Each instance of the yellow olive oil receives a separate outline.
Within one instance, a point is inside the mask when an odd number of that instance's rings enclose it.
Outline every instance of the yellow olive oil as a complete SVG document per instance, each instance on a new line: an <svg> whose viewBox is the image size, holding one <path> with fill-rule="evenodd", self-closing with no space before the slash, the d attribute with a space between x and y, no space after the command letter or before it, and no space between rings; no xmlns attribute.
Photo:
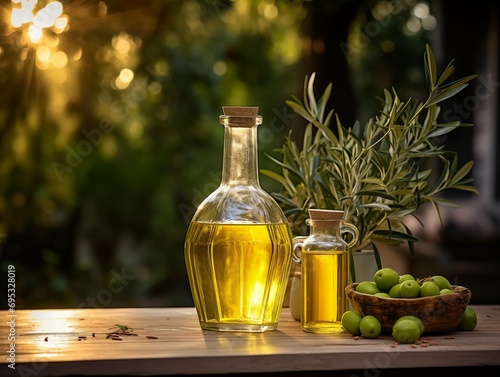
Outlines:
<svg viewBox="0 0 500 377"><path fill-rule="evenodd" d="M200 222L193 221L190 225L186 236L185 249L186 266L194 301L202 329L225 331L260 332L276 329L281 311L291 266L291 232L287 223L271 224L221 223Z"/></svg>
<svg viewBox="0 0 500 377"><path fill-rule="evenodd" d="M347 298L345 292L345 288L349 283L349 255L347 251L326 251L302 250L302 273L303 305L301 322L301 326L304 331L319 333L332 333L342 331L341 320L343 313L347 310L348 304Z"/></svg>

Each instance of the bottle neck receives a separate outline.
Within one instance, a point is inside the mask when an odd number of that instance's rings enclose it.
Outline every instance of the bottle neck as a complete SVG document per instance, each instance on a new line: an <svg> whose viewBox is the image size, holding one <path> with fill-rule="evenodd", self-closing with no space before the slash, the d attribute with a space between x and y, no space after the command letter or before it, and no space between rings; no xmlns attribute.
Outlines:
<svg viewBox="0 0 500 377"><path fill-rule="evenodd" d="M259 186L258 169L257 124L247 126L235 125L225 122L224 127L224 138L223 161L221 185L226 185L233 186L240 185Z"/></svg>

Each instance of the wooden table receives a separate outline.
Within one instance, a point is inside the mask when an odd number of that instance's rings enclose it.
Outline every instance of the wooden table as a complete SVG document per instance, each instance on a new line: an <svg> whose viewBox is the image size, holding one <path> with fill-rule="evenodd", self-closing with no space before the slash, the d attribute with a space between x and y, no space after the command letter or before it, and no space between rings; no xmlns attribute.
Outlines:
<svg viewBox="0 0 500 377"><path fill-rule="evenodd" d="M478 325L474 331L452 331L447 333L426 335L421 338L429 342L416 345L402 344L396 345L390 334L374 339L356 338L346 333L331 335L320 335L303 332L299 323L291 318L288 308L283 308L282 317L277 330L261 334L247 333L223 333L200 330L194 308L155 308L32 310L0 311L1 319L0 343L1 349L0 376L149 375L249 373L275 372L279 375L294 371L309 375L312 371L334 375L381 376L391 373L407 376L430 368L445 367L463 371L466 366L500 368L500 306L471 306L478 314ZM115 324L127 325L138 335L121 336L119 341L106 337ZM14 346L16 371L9 368L9 351L11 342ZM15 341L8 341L10 334L15 336Z"/></svg>

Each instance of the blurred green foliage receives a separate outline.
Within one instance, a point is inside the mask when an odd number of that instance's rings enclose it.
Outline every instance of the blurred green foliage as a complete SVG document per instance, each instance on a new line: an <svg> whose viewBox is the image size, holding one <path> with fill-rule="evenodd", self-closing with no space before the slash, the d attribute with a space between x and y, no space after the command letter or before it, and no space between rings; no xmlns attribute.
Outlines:
<svg viewBox="0 0 500 377"><path fill-rule="evenodd" d="M332 10L330 2L270 0L255 1L69 0L61 2L68 25L43 29L44 37L39 43L29 39L28 26L14 27L10 20L13 4L5 1L0 8L0 235L1 270L15 264L17 273L17 302L19 308L95 306L176 306L193 304L184 269L183 242L189 221L197 205L219 185L223 131L217 120L223 105L258 105L265 122L259 129L260 168L276 168L264 155L280 145L293 123L283 101L301 90L307 62L325 58L320 38L331 38L327 27L312 39L303 25L315 28L314 20L305 22L311 8ZM407 10L396 14L392 10L375 24L384 27L361 44L348 39L348 53L339 46L332 51L337 59L348 59L353 68L353 81L359 98L373 99L378 89L388 86L374 80L369 69L386 67L385 56L404 47L403 55L389 58L400 65L389 72L408 72L402 67L410 62L420 66L424 32L406 34L401 31L417 1L402 1ZM332 19L348 28L353 39L357 30L376 18L373 11L380 2L387 8L388 1L343 0L335 3L334 11L346 3L359 4L361 10L355 19ZM332 76L350 80L346 72L330 72L317 80L330 83ZM261 186L272 192L274 183L262 176ZM394 48L390 51L379 47L392 41ZM37 11L52 1L39 1ZM415 51L415 60L407 51Z"/></svg>
<svg viewBox="0 0 500 377"><path fill-rule="evenodd" d="M266 123L260 129L262 151L281 145L284 129L279 120L269 125L277 110L281 113L284 98L295 89L300 54L299 23L305 15L301 2L277 1L253 2L195 1L81 1L66 1L64 12L69 18L69 28L59 35L47 28L45 41L34 43L26 36L26 28L13 28L8 22L11 6L6 6L2 15L2 47L0 61L2 92L0 115L0 233L6 234L1 245L2 268L9 264L16 264L18 277L18 305L29 307L152 305L191 305L191 298L184 269L183 246L185 231L197 204L219 184L222 153L222 127L217 120L223 105L258 105ZM128 276L126 287L111 297L117 273ZM61 65L55 58L60 50L67 56L67 64ZM49 2L39 2L39 10Z"/></svg>

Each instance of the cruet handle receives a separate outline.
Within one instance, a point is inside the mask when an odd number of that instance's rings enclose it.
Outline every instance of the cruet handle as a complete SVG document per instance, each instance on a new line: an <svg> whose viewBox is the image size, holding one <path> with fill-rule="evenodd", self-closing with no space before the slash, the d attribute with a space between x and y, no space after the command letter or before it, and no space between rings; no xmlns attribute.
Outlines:
<svg viewBox="0 0 500 377"><path fill-rule="evenodd" d="M357 228L357 227L352 224L343 222L340 228L340 234L342 234L346 233L351 234L352 238L348 244L349 248L351 248L355 245L358 240L359 236L359 232Z"/></svg>
<svg viewBox="0 0 500 377"><path fill-rule="evenodd" d="M293 244L293 248L292 257L293 262L297 264L297 265L301 265L301 254L303 242L305 240L309 237L307 236L297 236L292 239Z"/></svg>

